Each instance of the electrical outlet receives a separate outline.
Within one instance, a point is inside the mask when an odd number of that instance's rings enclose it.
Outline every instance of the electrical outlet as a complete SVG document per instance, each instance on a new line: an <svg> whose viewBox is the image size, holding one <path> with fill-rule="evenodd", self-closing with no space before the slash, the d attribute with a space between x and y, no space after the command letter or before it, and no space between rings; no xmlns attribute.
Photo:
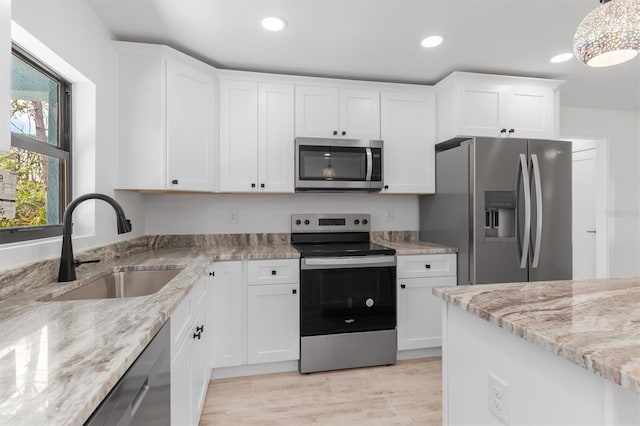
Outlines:
<svg viewBox="0 0 640 426"><path fill-rule="evenodd" d="M228 223L231 224L238 224L239 222L239 212L237 209L233 209L228 211Z"/></svg>
<svg viewBox="0 0 640 426"><path fill-rule="evenodd" d="M395 220L395 211L393 208L389 208L388 210L387 208L386 221L389 222L394 222Z"/></svg>
<svg viewBox="0 0 640 426"><path fill-rule="evenodd" d="M488 402L489 410L507 426L509 423L509 405L508 384L490 372L488 383Z"/></svg>

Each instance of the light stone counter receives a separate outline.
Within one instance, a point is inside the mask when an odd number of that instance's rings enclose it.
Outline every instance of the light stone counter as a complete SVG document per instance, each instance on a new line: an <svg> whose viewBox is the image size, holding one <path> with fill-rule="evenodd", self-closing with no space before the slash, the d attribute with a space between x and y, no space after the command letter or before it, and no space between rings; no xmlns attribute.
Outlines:
<svg viewBox="0 0 640 426"><path fill-rule="evenodd" d="M220 260L283 258L298 258L298 252L287 244L256 243L236 245L229 241L214 247L199 247L144 249L114 257L95 265L87 265L78 270L78 280L70 283L55 283L32 285L22 283L25 290L0 300L0 424L20 425L53 424L57 425L83 424L142 351L199 279L205 274L211 261ZM56 296L105 274L118 267L131 267L135 269L184 269L158 293L143 297L103 300L61 301L40 301ZM40 273L31 271L30 276L49 276L52 268L48 261L33 266L43 268ZM4 274L5 283L12 277L19 279L15 272L11 271ZM164 241L166 247L172 243Z"/></svg>
<svg viewBox="0 0 640 426"><path fill-rule="evenodd" d="M432 292L449 303L473 314L484 320L572 362L581 367L636 393L640 393L640 278L628 279L614 279L501 284L436 288Z"/></svg>
<svg viewBox="0 0 640 426"><path fill-rule="evenodd" d="M418 240L418 231L377 231L371 233L371 238L373 242L396 250L396 255L410 255L433 254L446 254L457 253L458 249L433 243L424 242Z"/></svg>

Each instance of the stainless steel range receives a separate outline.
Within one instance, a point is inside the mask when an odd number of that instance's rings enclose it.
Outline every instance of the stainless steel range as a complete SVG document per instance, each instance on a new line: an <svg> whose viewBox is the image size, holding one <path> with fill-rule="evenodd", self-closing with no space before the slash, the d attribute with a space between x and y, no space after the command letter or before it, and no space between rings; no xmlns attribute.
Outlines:
<svg viewBox="0 0 640 426"><path fill-rule="evenodd" d="M299 371L303 373L395 363L397 347L396 328L396 263L395 250L370 242L370 214L291 215L292 244L301 253L300 268L300 325L301 339Z"/></svg>

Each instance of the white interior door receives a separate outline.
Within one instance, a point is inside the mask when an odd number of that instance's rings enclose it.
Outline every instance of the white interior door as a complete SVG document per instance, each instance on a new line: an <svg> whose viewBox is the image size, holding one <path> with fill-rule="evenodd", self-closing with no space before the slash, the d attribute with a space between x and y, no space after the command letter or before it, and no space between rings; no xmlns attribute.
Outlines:
<svg viewBox="0 0 640 426"><path fill-rule="evenodd" d="M576 151L574 145L573 160L573 174L572 178L573 192L573 267L573 279L587 279L596 277L596 171L596 148Z"/></svg>

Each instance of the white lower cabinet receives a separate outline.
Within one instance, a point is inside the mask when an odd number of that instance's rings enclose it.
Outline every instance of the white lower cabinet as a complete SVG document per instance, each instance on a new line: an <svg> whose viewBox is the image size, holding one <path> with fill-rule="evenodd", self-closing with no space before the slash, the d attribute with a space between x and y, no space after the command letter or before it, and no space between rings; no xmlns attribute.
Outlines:
<svg viewBox="0 0 640 426"><path fill-rule="evenodd" d="M397 277L397 307L398 351L441 347L441 304L439 299L431 293L433 288L443 286L453 286L457 285L456 268L456 254L437 254L435 255L422 255L398 256Z"/></svg>
<svg viewBox="0 0 640 426"><path fill-rule="evenodd" d="M209 327L211 331L210 348L210 368L216 368L238 366L242 364L243 313L242 302L243 297L242 274L242 261L229 261L227 262L215 262L212 266L212 275L209 307Z"/></svg>
<svg viewBox="0 0 640 426"><path fill-rule="evenodd" d="M271 259L267 260L227 261L213 263L211 271L214 275L211 284L209 316L209 325L212 331L209 365L214 369L297 360L299 356L299 259Z"/></svg>
<svg viewBox="0 0 640 426"><path fill-rule="evenodd" d="M202 278L172 315L171 322L171 425L198 425L210 375L210 370L207 364L207 340L208 332L206 323L207 307L207 292L206 279Z"/></svg>
<svg viewBox="0 0 640 426"><path fill-rule="evenodd" d="M248 289L248 364L254 364L280 361L295 360L299 359L299 283L268 285L251 285Z"/></svg>

